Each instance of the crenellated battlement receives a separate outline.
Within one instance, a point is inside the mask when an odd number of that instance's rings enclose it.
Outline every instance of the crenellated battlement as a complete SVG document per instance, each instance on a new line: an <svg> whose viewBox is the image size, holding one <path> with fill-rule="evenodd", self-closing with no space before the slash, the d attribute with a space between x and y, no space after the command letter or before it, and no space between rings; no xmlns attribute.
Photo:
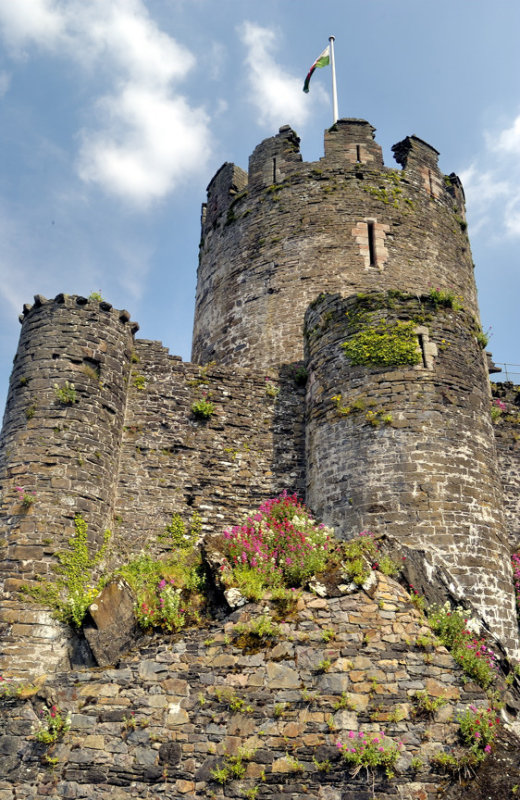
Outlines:
<svg viewBox="0 0 520 800"><path fill-rule="evenodd" d="M458 177L442 175L438 166L438 151L415 136L407 137L392 148L403 170L385 167L373 126L364 120L344 119L325 132L325 155L318 162L302 162L298 137L289 126L283 126L278 134L263 141L250 156L248 176L232 164L224 164L208 187L208 199L203 216L192 357L197 364L213 360L246 365L287 363L303 358L301 323L306 307L321 291L345 293L406 287L420 295L435 285L451 286L477 318L478 312L471 254L465 230L464 194Z"/></svg>
<svg viewBox="0 0 520 800"><path fill-rule="evenodd" d="M373 169L382 169L384 165L381 147L375 141L375 128L366 121L359 119L340 119L331 128L325 131L324 142L325 155L320 161L330 166L337 166L344 169L345 164L358 165L363 164Z"/></svg>
<svg viewBox="0 0 520 800"><path fill-rule="evenodd" d="M304 162L299 150L300 139L289 125L282 126L278 134L261 142L250 157L248 172L229 162L223 164L207 187L207 201L202 208L202 232L204 237L211 227L229 224L229 213L235 208L238 199L247 209L247 196L258 194L277 185L295 185L304 181L323 180L323 175L336 175L338 170L346 175L353 173L358 180L365 180L372 173L395 174L395 167L385 167L381 148L375 140L375 128L366 121L359 119L341 119L324 134L324 156L317 162ZM413 185L433 199L450 204L455 198L463 214L464 195L457 175L443 176L438 167L439 151L413 134L392 147L396 161L403 168L400 177L403 185Z"/></svg>
<svg viewBox="0 0 520 800"><path fill-rule="evenodd" d="M113 316L117 316L120 322L124 324L129 323L131 333L135 335L139 329L139 325L136 321L131 321L131 314L126 310L116 310L108 301L89 298L78 295L69 295L60 293L52 299L48 299L40 294L35 295L33 304L24 304L23 309L23 313L18 317L21 324L34 311L43 307L47 310L54 305L69 308L82 308L88 311L97 310L104 312L109 313Z"/></svg>

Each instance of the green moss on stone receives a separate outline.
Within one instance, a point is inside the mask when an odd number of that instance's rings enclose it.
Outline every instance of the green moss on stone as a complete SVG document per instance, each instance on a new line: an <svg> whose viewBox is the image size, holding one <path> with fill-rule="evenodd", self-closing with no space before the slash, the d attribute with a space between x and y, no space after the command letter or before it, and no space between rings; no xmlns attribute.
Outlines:
<svg viewBox="0 0 520 800"><path fill-rule="evenodd" d="M418 345L414 322L403 322L387 323L384 319L375 324L365 326L342 345L345 354L353 365L382 366L415 365L420 363L421 355Z"/></svg>

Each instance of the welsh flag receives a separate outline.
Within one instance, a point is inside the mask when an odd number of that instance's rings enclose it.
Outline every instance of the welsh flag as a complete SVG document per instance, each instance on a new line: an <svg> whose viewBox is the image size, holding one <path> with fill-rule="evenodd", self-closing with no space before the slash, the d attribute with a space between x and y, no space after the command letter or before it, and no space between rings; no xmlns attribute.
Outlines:
<svg viewBox="0 0 520 800"><path fill-rule="evenodd" d="M303 90L305 93L309 93L309 86L310 80L316 68L320 68L328 65L330 60L330 46L327 46L325 49L315 61L311 67L307 75L304 83Z"/></svg>

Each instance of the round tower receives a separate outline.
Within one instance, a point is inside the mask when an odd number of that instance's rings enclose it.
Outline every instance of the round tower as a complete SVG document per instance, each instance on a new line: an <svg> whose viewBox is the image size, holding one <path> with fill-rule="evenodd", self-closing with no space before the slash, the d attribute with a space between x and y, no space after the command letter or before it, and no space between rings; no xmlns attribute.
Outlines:
<svg viewBox="0 0 520 800"><path fill-rule="evenodd" d="M138 328L126 311L116 311L109 303L61 294L51 301L36 295L34 306L24 306L21 335L11 378L0 443L0 477L2 492L3 557L1 561L2 596L0 619L5 629L0 648L0 658L7 658L22 671L41 672L56 665L66 656L67 642L63 627L50 618L50 614L39 607L19 603L19 591L22 586L55 576L58 552L67 549L69 539L75 533L74 518L79 514L88 525L88 544L93 554L100 546L111 521L134 333Z"/></svg>
<svg viewBox="0 0 520 800"><path fill-rule="evenodd" d="M445 567L460 595L473 603L512 655L518 650L518 635L508 542L502 509L501 490L490 412L489 384L479 328L473 315L452 294L433 291L420 297L393 291L351 296L321 296L306 314L305 333L309 375L307 398L307 500L320 519L334 526L338 535L348 539L365 529L386 533L415 549L425 549L435 567Z"/></svg>
<svg viewBox="0 0 520 800"><path fill-rule="evenodd" d="M407 137L392 149L402 169L385 168L380 147L374 140L374 128L365 120L343 119L325 133L325 156L315 164L301 161L298 136L287 126L281 127L279 134L262 142L250 157L248 174L232 164L225 164L209 184L207 202L203 209L192 357L197 364L213 360L257 369L300 360L303 356L302 321L308 304L321 292L351 295L356 292L395 289L421 295L433 287L448 289L462 298L466 310L478 317L472 260L466 232L463 190L457 177L440 174L437 151L416 136Z"/></svg>

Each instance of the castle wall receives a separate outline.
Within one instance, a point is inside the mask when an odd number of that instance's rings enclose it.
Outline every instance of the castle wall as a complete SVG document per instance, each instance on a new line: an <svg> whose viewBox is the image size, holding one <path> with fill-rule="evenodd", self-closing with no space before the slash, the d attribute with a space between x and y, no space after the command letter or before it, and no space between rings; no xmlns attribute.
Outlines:
<svg viewBox="0 0 520 800"><path fill-rule="evenodd" d="M0 444L2 552L0 571L2 582L2 606L0 620L4 627L0 648L2 655L16 659L24 670L36 666L41 673L49 658L51 663L63 656L63 628L40 609L22 607L17 599L17 590L26 583L53 575L56 564L55 552L67 547L68 540L74 532L74 516L80 514L88 521L90 545L99 545L111 520L120 451L127 383L135 324L130 323L128 313L115 311L110 304L59 295L54 301L37 296L33 307L25 306L19 345L14 361ZM67 382L74 402L67 404L58 399L57 390L66 390ZM20 640L35 637L37 648L20 648ZM19 500L24 493L35 501L26 508Z"/></svg>
<svg viewBox="0 0 520 800"><path fill-rule="evenodd" d="M494 431L498 457L499 470L503 487L504 509L508 528L511 552L520 552L520 394L519 387L511 383L492 383L494 415Z"/></svg>
<svg viewBox="0 0 520 800"><path fill-rule="evenodd" d="M4 421L1 470L2 500L2 575L0 671L35 674L68 663L72 641L67 628L53 619L47 609L20 600L19 588L46 579L55 580L58 552L67 550L77 513L86 520L92 553L102 544L105 529L113 530L105 568L114 568L146 546L157 553L167 546L158 538L176 512L188 523L196 509L206 530L215 531L238 523L265 498L286 490L304 493L304 388L296 383L295 368L250 374L227 367L200 368L173 356L158 342L133 340L136 323L130 323L128 313L115 311L110 305L62 295L50 302L39 297L33 308L26 307ZM205 398L214 404L214 414L206 421L197 420L191 410L193 402ZM62 403L55 392L68 384L76 402ZM35 499L29 507L23 508L16 486Z"/></svg>
<svg viewBox="0 0 520 800"><path fill-rule="evenodd" d="M121 799L128 798L244 798L247 792L281 800L368 800L375 795L381 800L435 800L448 784L444 768L430 762L435 753L459 753L459 717L472 705L487 708L490 702L484 691L464 676L444 647L418 644L430 641L431 633L405 591L392 580L374 572L377 581L369 597L362 591L346 596L324 599L306 593L299 599L298 610L283 622L278 636L251 651L241 645L237 629L258 619L263 606L250 604L227 620L184 631L176 636L147 637L141 649L128 654L118 668L62 672L51 678L33 698L4 700L0 724L0 795L3 800L32 800L36 797ZM390 744L402 743L394 776L388 780L382 768L356 771L341 756L336 743L351 744L353 736L382 731ZM71 729L50 749L34 740L41 709L54 704L62 714L70 713ZM510 789L517 781L517 752L503 749L496 754L497 772L504 780L498 792L473 793L475 797L510 797ZM226 758L243 752L243 775L235 774L221 788L212 771L226 766ZM466 779L462 784L455 779L449 797L465 798L476 787ZM446 704L432 713L422 713L415 695L422 692L430 703Z"/></svg>
<svg viewBox="0 0 520 800"><path fill-rule="evenodd" d="M325 134L325 157L314 164L302 163L297 135L287 126L255 148L247 173L227 162L212 179L203 213L193 352L196 364L185 364L155 341L133 341L138 325L107 303L62 295L24 307L21 341L15 360L0 447L2 579L0 669L7 663L31 674L67 661L68 633L41 608L20 603L17 592L23 584L55 575L59 552L68 546L77 513L88 522L90 545L98 547L107 528L114 529L106 567L114 567L145 547L156 554L166 546L160 538L175 513L187 523L197 511L205 531L221 530L238 522L264 499L285 489L304 495L314 512L347 538L366 527L385 532L410 546L428 550L435 564L447 568L460 592L472 601L512 653L518 644L494 436L489 414L490 398L482 351L471 256L465 230L463 189L457 176L443 177L437 166L438 152L417 137L408 137L393 147L401 171L385 168L372 126L362 120L341 120ZM367 313L377 322L413 319L420 364L406 367L351 367L341 347L367 322ZM512 532L518 520L519 459L502 432L513 430L514 420L507 414L496 429L507 486L507 512ZM306 398L298 379L303 357L303 322L308 303L306 354L310 376ZM431 287L449 289L456 302L436 303L429 295ZM197 418L192 405L202 399L214 405L208 419ZM22 504L19 493L35 502Z"/></svg>
<svg viewBox="0 0 520 800"><path fill-rule="evenodd" d="M478 608L494 632L513 653L518 649L518 634L507 539L501 501L501 489L491 424L489 384L473 318L461 309L445 308L411 297L377 294L343 299L329 295L315 303L306 316L309 377L307 400L307 499L312 508L343 537L350 538L364 529L387 533L410 546L430 552L434 564L446 567L462 597L468 598ZM352 365L340 345L353 341L357 332L393 325L397 320L416 324L417 340L415 347L420 363L414 366Z"/></svg>
<svg viewBox="0 0 520 800"><path fill-rule="evenodd" d="M216 185L210 184L203 225L198 277L192 360L198 364L213 360L251 368L295 361L302 358L302 321L307 306L320 292L350 294L359 291L406 288L411 293L427 293L430 287L448 288L462 297L465 307L478 318L472 259L464 219L464 196L457 176L443 177L437 166L437 151L416 137L409 137L394 147L403 170L384 168L380 148L374 140L374 129L364 120L340 120L325 136L325 157L314 163L301 162L296 134L285 125L278 135L262 142L250 158L248 185L237 192L237 179L229 164L216 176ZM228 181L228 203L223 205Z"/></svg>
<svg viewBox="0 0 520 800"><path fill-rule="evenodd" d="M175 512L188 523L194 509L200 514L206 530L218 531L236 524L267 497L279 494L283 489L304 493L304 389L298 386L290 369L280 376L277 371L251 373L215 365L202 369L171 356L158 342L136 341L136 353L140 361L133 364L121 457L121 468L115 512L115 549L120 559L124 552L138 552L145 543L154 547ZM191 411L192 403L204 398L214 404L214 414L206 421L197 420Z"/></svg>

